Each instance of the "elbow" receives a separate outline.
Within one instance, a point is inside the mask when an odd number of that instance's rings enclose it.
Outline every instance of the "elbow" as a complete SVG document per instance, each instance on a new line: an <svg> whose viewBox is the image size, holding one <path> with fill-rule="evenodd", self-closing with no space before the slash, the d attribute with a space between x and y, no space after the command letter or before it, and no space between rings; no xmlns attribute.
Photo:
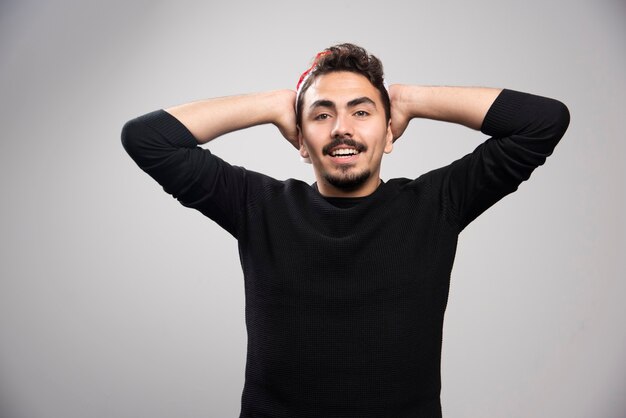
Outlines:
<svg viewBox="0 0 626 418"><path fill-rule="evenodd" d="M532 106L530 112L533 116L529 122L523 136L527 139L526 144L536 152L545 157L550 156L564 135L568 128L570 121L570 113L568 107L562 102L558 100L550 98L537 96L537 99Z"/></svg>
<svg viewBox="0 0 626 418"><path fill-rule="evenodd" d="M533 132L533 136L547 147L544 151L549 151L548 155L552 153L553 148L559 143L567 130L570 122L570 113L568 107L562 102L558 100L545 98L544 106L539 107L535 126Z"/></svg>
<svg viewBox="0 0 626 418"><path fill-rule="evenodd" d="M555 136L560 140L564 135L568 128L570 123L570 113L568 107L563 103L555 99L553 119Z"/></svg>
<svg viewBox="0 0 626 418"><path fill-rule="evenodd" d="M124 124L122 128L121 135L121 142L123 147L130 156L134 158L137 153L137 149L138 139L140 137L140 133L141 129L140 124L136 119L132 119Z"/></svg>
<svg viewBox="0 0 626 418"><path fill-rule="evenodd" d="M538 138L544 138L543 142L545 147L544 151L546 156L551 155L555 148L560 142L568 128L570 121L570 113L568 107L562 102L554 99L550 99L552 103L549 108L544 109L545 113L543 116L545 125L545 131L539 133Z"/></svg>
<svg viewBox="0 0 626 418"><path fill-rule="evenodd" d="M130 157L141 167L148 163L149 158L154 156L155 152L155 143L153 131L146 123L145 117L143 116L130 120L123 125L121 132L121 142L123 147Z"/></svg>

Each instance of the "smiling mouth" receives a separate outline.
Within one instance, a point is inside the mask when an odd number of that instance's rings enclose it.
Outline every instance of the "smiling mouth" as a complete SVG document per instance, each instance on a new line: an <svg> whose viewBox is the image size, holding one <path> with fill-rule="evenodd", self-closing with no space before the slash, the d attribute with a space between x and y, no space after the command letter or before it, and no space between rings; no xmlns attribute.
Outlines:
<svg viewBox="0 0 626 418"><path fill-rule="evenodd" d="M337 158L347 158L355 156L367 150L366 146L350 138L336 138L333 142L324 147L322 151L324 155L326 155Z"/></svg>
<svg viewBox="0 0 626 418"><path fill-rule="evenodd" d="M350 157L356 155L357 155L361 152L359 150L351 148L340 148L338 149L333 150L328 154L332 157L345 158Z"/></svg>

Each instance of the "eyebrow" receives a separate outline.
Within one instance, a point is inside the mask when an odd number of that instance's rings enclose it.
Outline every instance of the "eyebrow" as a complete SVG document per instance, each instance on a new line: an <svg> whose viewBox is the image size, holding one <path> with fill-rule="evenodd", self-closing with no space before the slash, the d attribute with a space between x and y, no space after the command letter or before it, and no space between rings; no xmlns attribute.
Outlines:
<svg viewBox="0 0 626 418"><path fill-rule="evenodd" d="M347 103L347 107L353 107L357 106L361 104L368 104L374 106L376 109L376 103L368 97L365 96L357 98L351 100ZM310 109L321 107L325 107L334 109L336 106L334 102L330 100L325 99L321 99L316 101L311 104Z"/></svg>
<svg viewBox="0 0 626 418"><path fill-rule="evenodd" d="M375 107L376 109L376 103L371 99L368 97L364 96L352 100L347 103L347 107L352 107L357 106L361 104L369 104Z"/></svg>

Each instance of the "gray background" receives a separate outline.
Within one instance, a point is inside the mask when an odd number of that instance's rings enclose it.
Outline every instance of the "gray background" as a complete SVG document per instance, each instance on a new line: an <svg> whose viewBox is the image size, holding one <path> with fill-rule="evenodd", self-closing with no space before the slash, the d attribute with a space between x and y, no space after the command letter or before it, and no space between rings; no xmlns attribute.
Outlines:
<svg viewBox="0 0 626 418"><path fill-rule="evenodd" d="M317 51L339 41L360 43L383 60L389 82L507 87L558 98L569 106L573 122L554 156L519 190L474 222L461 236L444 330L442 403L447 417L624 417L626 413L626 313L624 124L626 9L624 1L416 1L216 2L200 1L109 2L1 0L0 7L1 244L0 275L0 418L183 417L238 417L246 350L243 287L235 240L197 212L182 207L136 167L120 145L119 134L124 121L149 111L201 98L292 87ZM464 155L484 139L484 135L461 127L428 121L414 121L383 164L383 178L416 176ZM261 126L211 142L210 149L228 161L281 178L295 177L313 182L312 171L272 126Z"/></svg>

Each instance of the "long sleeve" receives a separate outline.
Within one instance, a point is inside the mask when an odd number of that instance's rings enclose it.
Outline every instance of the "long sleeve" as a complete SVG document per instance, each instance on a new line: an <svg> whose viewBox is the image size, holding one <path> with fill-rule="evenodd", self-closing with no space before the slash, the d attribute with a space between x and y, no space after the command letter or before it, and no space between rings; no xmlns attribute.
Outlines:
<svg viewBox="0 0 626 418"><path fill-rule="evenodd" d="M246 173L244 169L230 165L212 154L209 150L199 147L193 135L175 118L163 110L158 110L129 121L123 126L121 138L123 146L139 167L153 178L170 194L184 206L196 209L212 219L234 236L237 234L237 222L242 202L245 197L244 184Z"/></svg>
<svg viewBox="0 0 626 418"><path fill-rule="evenodd" d="M503 90L489 109L482 126L481 131L491 137L470 154L441 169L435 171L442 175L437 176L442 182L444 194L443 201L448 213L461 230L499 199L516 190L521 183L529 178L534 169L542 165L551 154L569 125L569 111L564 104L556 100L511 90Z"/></svg>

